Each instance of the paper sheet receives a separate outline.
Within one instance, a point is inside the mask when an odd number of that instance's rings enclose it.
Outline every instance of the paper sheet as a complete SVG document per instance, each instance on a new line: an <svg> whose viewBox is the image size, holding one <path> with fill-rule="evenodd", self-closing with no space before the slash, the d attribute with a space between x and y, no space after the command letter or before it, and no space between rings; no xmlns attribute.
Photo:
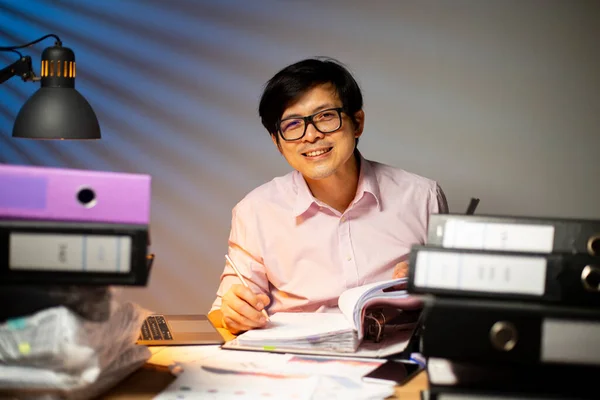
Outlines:
<svg viewBox="0 0 600 400"><path fill-rule="evenodd" d="M292 313L280 312L271 316L271 320L265 328L247 331L238 338L242 342L249 343L253 341L284 341L296 339L317 338L334 333L352 332L352 329L349 322L342 313Z"/></svg>
<svg viewBox="0 0 600 400"><path fill-rule="evenodd" d="M329 375L355 379L359 379L386 361L381 359L338 357L331 357L308 355L278 354L274 353L223 350L202 360L202 366L210 368L232 370L239 372L254 372L259 371L267 373L290 375Z"/></svg>
<svg viewBox="0 0 600 400"><path fill-rule="evenodd" d="M382 341L378 343L370 341L363 341L355 352L341 352L333 350L324 349L296 348L287 348L282 346L266 349L240 344L237 339L232 340L223 344L223 349L236 351L243 350L257 351L261 352L265 351L277 353L302 354L345 357L366 358L379 358L397 354L405 350L408 343L413 332L413 328L409 329L387 332Z"/></svg>
<svg viewBox="0 0 600 400"><path fill-rule="evenodd" d="M162 392L153 399L160 400L213 399L233 399L250 398L307 400L311 399L319 382L319 377L315 376L307 377L303 376L293 377L276 376L264 373L259 373L224 371L219 372L207 371L198 364L190 366L185 366L184 372Z"/></svg>
<svg viewBox="0 0 600 400"><path fill-rule="evenodd" d="M377 359L367 359L306 356L258 352L219 350L190 366L185 364L183 373L156 399L160 400L175 399L218 399L243 398L310 399L314 400L327 399L384 399L394 393L394 388L387 385L370 384L361 381L362 376L379 366L385 360Z"/></svg>

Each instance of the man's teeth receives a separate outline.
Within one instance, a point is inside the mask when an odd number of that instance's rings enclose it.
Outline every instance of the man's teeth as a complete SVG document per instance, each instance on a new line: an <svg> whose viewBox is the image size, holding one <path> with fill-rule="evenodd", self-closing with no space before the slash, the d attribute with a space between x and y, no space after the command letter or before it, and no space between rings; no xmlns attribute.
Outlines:
<svg viewBox="0 0 600 400"><path fill-rule="evenodd" d="M329 149L322 149L324 150L319 150L306 153L307 156L312 157L318 156L325 153L329 151Z"/></svg>

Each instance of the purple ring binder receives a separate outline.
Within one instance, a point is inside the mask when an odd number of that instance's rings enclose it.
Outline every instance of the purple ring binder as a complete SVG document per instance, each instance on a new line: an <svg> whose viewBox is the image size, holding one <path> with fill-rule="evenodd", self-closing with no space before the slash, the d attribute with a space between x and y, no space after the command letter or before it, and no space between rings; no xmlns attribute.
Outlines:
<svg viewBox="0 0 600 400"><path fill-rule="evenodd" d="M150 219L151 176L143 174L139 174L56 168L32 166L8 165L0 165L0 218L12 219L46 220L137 224L149 225Z"/></svg>

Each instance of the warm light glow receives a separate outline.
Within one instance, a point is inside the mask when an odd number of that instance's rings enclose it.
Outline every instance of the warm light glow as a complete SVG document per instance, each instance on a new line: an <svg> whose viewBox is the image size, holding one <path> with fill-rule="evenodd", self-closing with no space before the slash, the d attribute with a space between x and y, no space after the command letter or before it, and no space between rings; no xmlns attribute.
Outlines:
<svg viewBox="0 0 600 400"><path fill-rule="evenodd" d="M56 60L56 76L60 77L62 72L63 77L71 78L75 78L76 70L76 66L75 62L65 60L61 68L61 60ZM44 77L50 76L54 76L54 60L41 60L41 76Z"/></svg>

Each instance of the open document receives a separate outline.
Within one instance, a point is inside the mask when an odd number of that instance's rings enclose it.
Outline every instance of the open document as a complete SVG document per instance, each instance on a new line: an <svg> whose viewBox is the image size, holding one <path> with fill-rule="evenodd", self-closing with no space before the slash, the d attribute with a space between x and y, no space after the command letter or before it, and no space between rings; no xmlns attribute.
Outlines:
<svg viewBox="0 0 600 400"><path fill-rule="evenodd" d="M341 313L277 313L271 316L271 321L265 328L248 331L222 346L225 349L238 349L307 354L336 355L347 355L355 357L383 357L400 352L405 348L411 335L414 324L404 324L396 326L386 326L387 331L380 342L364 341L364 323L367 308L385 306L403 310L419 310L423 305L419 299L409 296L406 291L394 289L406 282L406 278L399 278L349 289L342 294L337 302Z"/></svg>

